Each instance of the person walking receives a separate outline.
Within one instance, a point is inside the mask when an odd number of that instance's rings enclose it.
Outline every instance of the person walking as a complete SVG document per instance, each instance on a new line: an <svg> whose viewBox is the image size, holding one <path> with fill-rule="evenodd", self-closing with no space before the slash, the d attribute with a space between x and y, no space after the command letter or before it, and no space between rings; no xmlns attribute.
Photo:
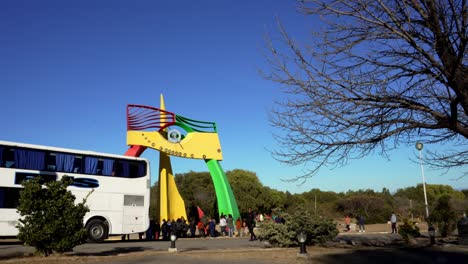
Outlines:
<svg viewBox="0 0 468 264"><path fill-rule="evenodd" d="M250 207L249 209L248 207L248 212L246 220L246 222L250 235L250 241L256 240L257 238L254 232L255 222L255 218L256 218L255 214Z"/></svg>
<svg viewBox="0 0 468 264"><path fill-rule="evenodd" d="M390 218L391 226L392 230L392 234L397 234L397 217L395 213L393 211L392 214Z"/></svg>

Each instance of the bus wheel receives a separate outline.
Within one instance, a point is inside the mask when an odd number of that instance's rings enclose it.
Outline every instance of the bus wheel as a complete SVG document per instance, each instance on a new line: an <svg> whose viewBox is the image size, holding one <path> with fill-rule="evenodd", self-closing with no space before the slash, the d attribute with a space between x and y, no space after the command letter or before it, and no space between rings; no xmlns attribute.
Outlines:
<svg viewBox="0 0 468 264"><path fill-rule="evenodd" d="M90 242L101 242L108 237L108 228L104 221L103 221L99 219L94 219L90 221L89 221L87 225L86 224L87 236L87 240Z"/></svg>

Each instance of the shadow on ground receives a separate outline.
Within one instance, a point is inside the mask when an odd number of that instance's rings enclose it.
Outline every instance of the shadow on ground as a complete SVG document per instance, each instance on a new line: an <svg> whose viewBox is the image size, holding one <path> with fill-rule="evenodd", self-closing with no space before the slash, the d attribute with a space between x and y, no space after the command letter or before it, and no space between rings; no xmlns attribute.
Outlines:
<svg viewBox="0 0 468 264"><path fill-rule="evenodd" d="M140 247L116 247L110 250L97 252L72 252L68 254L70 255L77 256L81 257L86 256L114 256L122 254L125 254L138 252L142 252L146 250L150 250L152 248Z"/></svg>
<svg viewBox="0 0 468 264"><path fill-rule="evenodd" d="M329 254L318 256L314 256L312 263L331 263L364 264L368 263L389 264L401 263L422 264L426 264L435 263L439 264L452 263L467 263L468 259L468 252L463 251L461 252L447 251L443 249L425 248L403 248L399 249L393 248L380 248L378 249L358 249L350 251L346 253Z"/></svg>

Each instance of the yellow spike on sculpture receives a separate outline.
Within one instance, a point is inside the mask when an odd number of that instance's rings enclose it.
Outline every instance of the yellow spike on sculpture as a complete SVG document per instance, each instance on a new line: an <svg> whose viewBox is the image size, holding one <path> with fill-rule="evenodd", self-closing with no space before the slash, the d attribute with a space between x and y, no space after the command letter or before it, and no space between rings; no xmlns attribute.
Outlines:
<svg viewBox="0 0 468 264"><path fill-rule="evenodd" d="M172 219L176 220L178 218L183 217L187 219L184 200L182 198L177 188L173 174L172 169L170 158L166 153L160 151L159 168L160 199L160 220L165 219L167 220ZM163 96L161 93L160 100L160 109L165 110L165 105ZM165 116L163 113L160 118L165 120Z"/></svg>

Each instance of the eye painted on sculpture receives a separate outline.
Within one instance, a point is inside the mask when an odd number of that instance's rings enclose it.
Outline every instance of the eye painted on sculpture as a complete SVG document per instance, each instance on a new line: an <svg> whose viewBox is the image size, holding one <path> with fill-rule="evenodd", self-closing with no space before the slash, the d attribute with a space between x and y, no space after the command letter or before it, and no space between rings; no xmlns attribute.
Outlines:
<svg viewBox="0 0 468 264"><path fill-rule="evenodd" d="M182 137L181 133L180 131L175 129L170 129L168 133L168 140L173 143L177 143L181 141Z"/></svg>
<svg viewBox="0 0 468 264"><path fill-rule="evenodd" d="M183 140L186 136L188 132L183 128L179 126L175 125L174 125L167 127L167 140L172 143L178 143Z"/></svg>

